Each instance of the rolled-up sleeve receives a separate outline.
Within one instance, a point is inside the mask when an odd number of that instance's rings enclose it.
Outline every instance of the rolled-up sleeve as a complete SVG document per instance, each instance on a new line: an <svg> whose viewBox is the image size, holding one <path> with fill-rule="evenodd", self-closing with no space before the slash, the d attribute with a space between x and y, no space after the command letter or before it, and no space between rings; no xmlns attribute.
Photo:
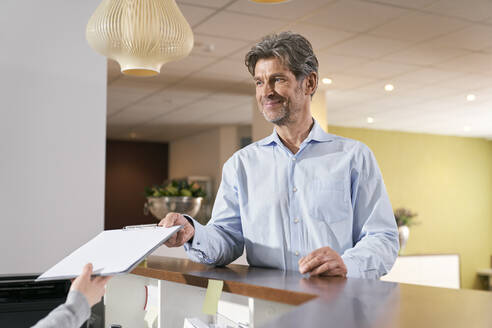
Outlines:
<svg viewBox="0 0 492 328"><path fill-rule="evenodd" d="M373 154L366 146L362 145L361 158L359 158L359 166L353 169L351 175L353 218L353 235L354 247L346 250L342 256L348 272L348 276L373 279L377 279L388 272L392 267L396 259L399 249L398 232L391 204L378 166Z"/></svg>

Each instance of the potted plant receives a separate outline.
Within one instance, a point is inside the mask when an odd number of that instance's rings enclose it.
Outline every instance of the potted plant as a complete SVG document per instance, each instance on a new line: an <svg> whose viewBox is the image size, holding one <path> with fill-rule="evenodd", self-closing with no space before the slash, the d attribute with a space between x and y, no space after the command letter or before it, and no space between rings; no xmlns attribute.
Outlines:
<svg viewBox="0 0 492 328"><path fill-rule="evenodd" d="M170 212L175 212L195 216L200 209L201 204L206 194L199 184L195 182L188 183L186 180L173 180L164 185L148 187L145 189L145 193L147 200L144 206L144 214L148 215L149 210L157 220L161 220Z"/></svg>
<svg viewBox="0 0 492 328"><path fill-rule="evenodd" d="M402 252L406 245L408 240L410 231L409 228L412 225L418 224L417 223L414 218L418 215L417 214L408 209L404 208L397 208L394 212L395 219L398 227L400 247L399 253L403 253Z"/></svg>

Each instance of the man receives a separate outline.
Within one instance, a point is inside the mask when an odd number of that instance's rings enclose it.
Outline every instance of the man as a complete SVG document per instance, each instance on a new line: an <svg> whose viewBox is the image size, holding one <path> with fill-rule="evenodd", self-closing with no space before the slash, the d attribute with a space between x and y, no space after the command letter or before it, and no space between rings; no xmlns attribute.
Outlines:
<svg viewBox="0 0 492 328"><path fill-rule="evenodd" d="M99 277L91 278L92 270L92 264L89 263L84 266L82 274L73 281L65 303L59 306L55 309L46 317L38 322L33 328L79 328L90 316L90 308L100 301L105 292L105 285L111 277Z"/></svg>
<svg viewBox="0 0 492 328"><path fill-rule="evenodd" d="M165 244L170 247L184 246L192 260L213 265L226 265L241 255L245 246L249 265L271 267L316 275L361 277L376 279L388 272L394 263L398 250L398 233L392 210L379 168L371 151L360 142L325 133L311 116L310 101L318 86L318 61L308 40L297 34L285 32L266 37L248 52L244 61L255 81L258 107L266 119L275 125L273 134L238 151L224 164L221 184L219 188L210 222L205 227L193 219L177 213L170 213L159 224L164 226L183 225L183 229Z"/></svg>

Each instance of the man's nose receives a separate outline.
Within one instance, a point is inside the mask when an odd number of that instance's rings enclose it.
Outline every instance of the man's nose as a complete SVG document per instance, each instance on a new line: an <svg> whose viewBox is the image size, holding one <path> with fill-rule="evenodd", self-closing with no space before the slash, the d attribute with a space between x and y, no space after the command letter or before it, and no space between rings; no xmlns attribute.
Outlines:
<svg viewBox="0 0 492 328"><path fill-rule="evenodd" d="M274 86L270 83L265 83L264 85L263 92L264 96L270 98L272 98L275 94Z"/></svg>

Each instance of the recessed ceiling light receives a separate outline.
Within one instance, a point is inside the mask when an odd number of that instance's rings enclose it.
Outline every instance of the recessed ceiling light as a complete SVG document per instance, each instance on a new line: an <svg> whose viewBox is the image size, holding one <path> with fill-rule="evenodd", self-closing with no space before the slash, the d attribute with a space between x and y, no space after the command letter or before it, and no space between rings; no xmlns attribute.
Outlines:
<svg viewBox="0 0 492 328"><path fill-rule="evenodd" d="M467 101L474 101L476 100L476 96L473 94L468 94L466 97Z"/></svg>
<svg viewBox="0 0 492 328"><path fill-rule="evenodd" d="M464 126L463 130L466 132L467 132L471 131L471 127L469 126Z"/></svg>
<svg viewBox="0 0 492 328"><path fill-rule="evenodd" d="M131 132L130 134L130 138L133 139L134 139L138 136L137 135L135 132Z"/></svg>
<svg viewBox="0 0 492 328"><path fill-rule="evenodd" d="M323 78L322 81L323 84L332 84L332 80L329 78Z"/></svg>
<svg viewBox="0 0 492 328"><path fill-rule="evenodd" d="M384 87L385 90L389 92L394 90L394 86L391 84L386 84Z"/></svg>
<svg viewBox="0 0 492 328"><path fill-rule="evenodd" d="M374 118L372 117L367 117L367 123L371 124L374 123Z"/></svg>

